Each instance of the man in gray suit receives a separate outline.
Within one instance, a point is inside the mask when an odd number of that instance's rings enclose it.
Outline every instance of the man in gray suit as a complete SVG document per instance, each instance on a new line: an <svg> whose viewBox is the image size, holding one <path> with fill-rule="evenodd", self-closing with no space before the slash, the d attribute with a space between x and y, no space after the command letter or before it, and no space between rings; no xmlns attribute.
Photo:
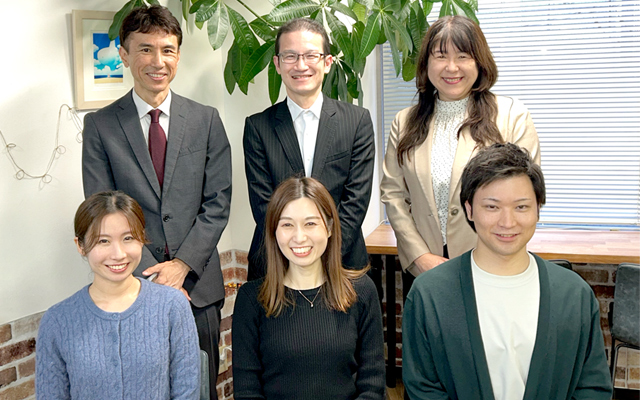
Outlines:
<svg viewBox="0 0 640 400"><path fill-rule="evenodd" d="M365 109L331 99L321 94L324 75L330 71L333 60L328 35L318 22L305 18L291 20L281 27L276 38L274 62L286 88L287 96L286 100L246 119L243 142L250 203L256 226L249 254L249 280L258 278L266 274L266 259L263 248L266 208L272 193L279 183L293 175L304 175L316 178L329 190L337 206L341 223L343 266L350 268L362 268L369 263L361 228L370 200L374 162L374 134L370 113Z"/></svg>
<svg viewBox="0 0 640 400"><path fill-rule="evenodd" d="M186 99L170 91L169 84L175 76L179 60L182 35L179 23L166 8L159 6L136 8L124 19L120 33L121 45L119 52L125 66L129 67L134 78L134 89L112 104L85 117L82 164L85 197L103 190L122 190L138 201L144 212L148 243L144 246L141 263L134 273L139 276L155 276L155 282L180 289L191 302L201 346L209 355L211 399L217 399L215 384L218 368L218 348L220 313L224 300L224 290L219 258L216 246L228 220L231 191L231 153L225 131L217 110Z"/></svg>

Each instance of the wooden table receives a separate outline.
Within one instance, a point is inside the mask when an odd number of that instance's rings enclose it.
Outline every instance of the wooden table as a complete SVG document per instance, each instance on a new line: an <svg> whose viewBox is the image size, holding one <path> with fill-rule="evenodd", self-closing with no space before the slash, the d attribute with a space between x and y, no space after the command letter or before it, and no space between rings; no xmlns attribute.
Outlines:
<svg viewBox="0 0 640 400"><path fill-rule="evenodd" d="M538 229L526 248L544 259L564 259L574 263L617 264L625 262L640 263L640 231L599 231L544 229ZM397 244L396 238L391 226L383 222L365 239L367 250L371 257L372 273L380 292L382 289L381 274L384 256L387 266L396 266ZM387 297L386 317L387 325L387 347L388 351L386 376L388 387L395 387L396 377L395 353L396 343L395 329L396 311L395 307L396 297L396 290L395 273L386 273L385 282Z"/></svg>

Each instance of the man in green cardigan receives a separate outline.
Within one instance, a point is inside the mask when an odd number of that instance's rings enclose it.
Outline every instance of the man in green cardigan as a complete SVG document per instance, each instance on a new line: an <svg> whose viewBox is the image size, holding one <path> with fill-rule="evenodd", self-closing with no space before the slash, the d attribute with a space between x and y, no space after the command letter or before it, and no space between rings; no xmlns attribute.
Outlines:
<svg viewBox="0 0 640 400"><path fill-rule="evenodd" d="M408 295L403 316L403 377L405 388L411 399L494 399L498 400L611 399L612 389L600 325L599 305L590 287L580 276L527 252L526 245L534 234L540 208L545 202L545 187L543 173L526 151L513 144L495 144L482 151L469 162L462 175L461 202L465 207L468 222L479 236L475 249L449 261L419 276Z"/></svg>

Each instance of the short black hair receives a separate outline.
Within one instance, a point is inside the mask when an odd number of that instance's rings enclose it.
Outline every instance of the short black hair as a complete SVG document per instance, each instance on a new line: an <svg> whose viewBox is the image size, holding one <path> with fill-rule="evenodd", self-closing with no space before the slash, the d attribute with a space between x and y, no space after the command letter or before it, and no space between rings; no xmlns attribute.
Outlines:
<svg viewBox="0 0 640 400"><path fill-rule="evenodd" d="M320 35L323 40L323 48L322 50L325 56L330 54L330 43L328 35L325 29L318 21L307 18L296 18L286 23L280 27L277 33L275 45L275 54L278 55L280 50L279 40L282 35L293 32L306 31L312 32Z"/></svg>
<svg viewBox="0 0 640 400"><path fill-rule="evenodd" d="M511 143L497 143L478 151L480 152L469 161L462 174L461 181L460 203L464 207L467 202L472 206L474 196L477 190L497 180L526 175L531 181L536 198L538 209L546 203L546 191L543 173L539 165L534 162L527 150ZM465 218L475 232L475 226L465 211Z"/></svg>
<svg viewBox="0 0 640 400"><path fill-rule="evenodd" d="M182 32L179 21L173 15L168 8L158 5L151 6L143 6L135 8L125 17L120 28L119 35L121 44L128 52L128 39L131 34L136 32L143 33L155 33L160 31L170 35L176 35L179 48L182 42Z"/></svg>

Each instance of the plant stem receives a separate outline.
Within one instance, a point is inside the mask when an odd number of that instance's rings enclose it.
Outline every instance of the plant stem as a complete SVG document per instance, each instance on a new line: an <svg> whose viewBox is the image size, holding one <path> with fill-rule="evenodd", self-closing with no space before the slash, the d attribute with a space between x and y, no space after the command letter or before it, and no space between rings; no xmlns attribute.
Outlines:
<svg viewBox="0 0 640 400"><path fill-rule="evenodd" d="M243 6L251 13L257 18L264 22L266 24L270 27L275 29L276 28L259 15L248 6L241 0L235 0Z"/></svg>

